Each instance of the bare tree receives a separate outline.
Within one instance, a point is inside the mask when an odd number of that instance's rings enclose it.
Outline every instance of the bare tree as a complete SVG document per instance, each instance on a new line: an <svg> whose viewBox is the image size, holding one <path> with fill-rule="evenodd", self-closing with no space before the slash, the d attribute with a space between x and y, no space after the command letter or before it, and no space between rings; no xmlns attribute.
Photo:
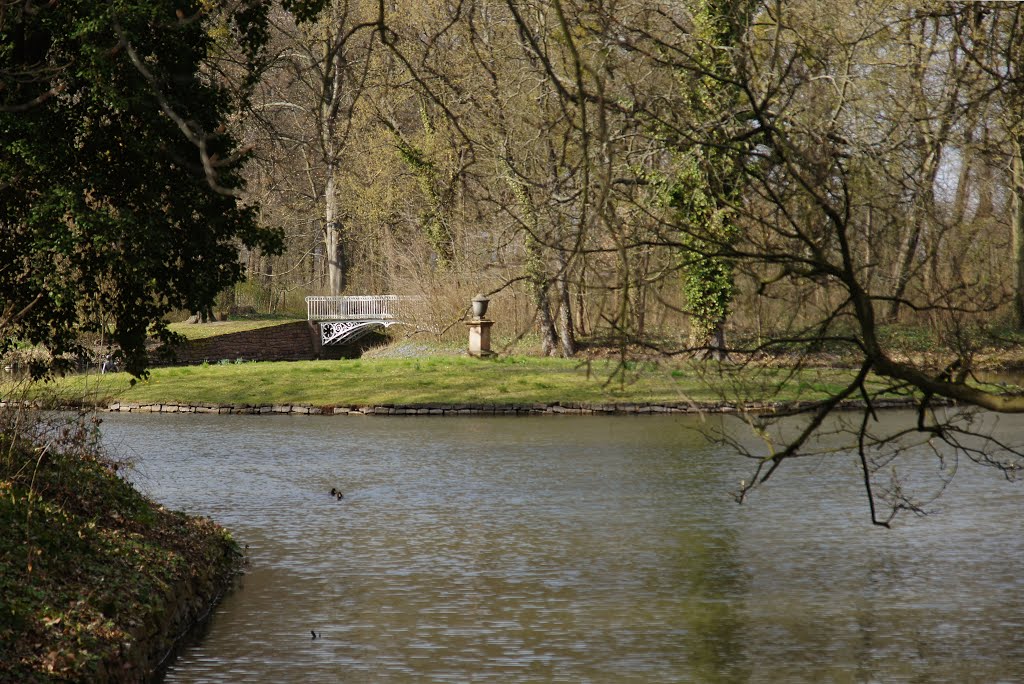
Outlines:
<svg viewBox="0 0 1024 684"><path fill-rule="evenodd" d="M920 507L897 481L881 488L877 481L890 460L881 454L912 432L1011 475L1023 465L1019 452L975 429L968 412L938 409L948 401L999 412L1024 412L1024 401L1018 394L976 381L974 361L981 340L976 333L1005 300L1003 289L989 286L968 269L988 269L984 261L944 263L942 253L922 253L919 238L931 215L941 210L936 193L942 151L962 143L963 86L968 73L955 42L954 24L963 8L889 8L866 5L835 16L809 3L763 3L753 29L739 47L736 77L744 95L730 118L747 124L734 132L734 145L750 145L745 167L747 193L732 205L746 228L742 239L734 243L711 239L709 253L725 255L742 266L761 295L780 299L801 314L779 322L759 352L783 348L810 354L827 341L857 360L858 372L828 398L794 410L810 416L778 446L771 439L769 451L749 452L758 464L753 477L743 483L740 496L769 478L790 458L815 452L814 441L834 410L855 399L863 402L862 416L851 428L852 446L859 452L873 521L886 526L895 512ZM922 262L940 260L937 269L951 277L909 297L897 281L897 293L870 285L865 252L857 248L873 206L872 194L885 187L901 199L891 220L902 236L896 258L899 274L908 263L907 250ZM899 357L880 333L880 308L891 308L894 302L931 316L939 341L933 352L919 359ZM893 396L913 398L917 409L917 422L898 438L878 435L873 428L877 407ZM899 83L908 59L925 84L911 93L882 86ZM768 425L784 414L750 420L761 436L770 437ZM891 507L888 515L875 508L883 499ZM898 96L909 101L906 108L895 107ZM915 41L905 41L910 30L917 31ZM720 78L709 70L700 70L704 77ZM918 49L922 40L931 41L927 50ZM806 285L818 295L808 299Z"/></svg>
<svg viewBox="0 0 1024 684"><path fill-rule="evenodd" d="M307 255L320 253L328 294L340 294L345 286L345 218L339 206L338 181L355 128L357 106L369 86L376 33L381 30L382 20L376 3L353 0L336 0L329 3L314 23L298 25L285 13L274 14L274 52L261 82L260 100L255 103L247 126L258 151L262 177L275 188L275 198L286 207L289 220L317 233L322 250L307 241L305 245Z"/></svg>

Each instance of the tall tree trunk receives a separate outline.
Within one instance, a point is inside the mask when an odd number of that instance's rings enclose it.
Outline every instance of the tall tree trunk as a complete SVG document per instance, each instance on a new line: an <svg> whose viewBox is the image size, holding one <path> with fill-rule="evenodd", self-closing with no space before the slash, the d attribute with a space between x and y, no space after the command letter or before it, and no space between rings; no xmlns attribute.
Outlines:
<svg viewBox="0 0 1024 684"><path fill-rule="evenodd" d="M726 347L725 330L725 320L723 319L717 323L709 341L709 355L713 358L720 361L728 359Z"/></svg>
<svg viewBox="0 0 1024 684"><path fill-rule="evenodd" d="M527 227L524 231L524 248L526 257L525 270L532 300L536 311L536 318L541 339L542 351L545 356L553 355L558 347L558 336L552 315L546 266L542 246L536 237L539 224L535 208L531 198L525 187L516 180L510 169L507 179L509 187L515 196L522 212Z"/></svg>
<svg viewBox="0 0 1024 684"><path fill-rule="evenodd" d="M696 333L692 329L689 341L690 346L696 350L696 357L702 359L713 359L721 361L728 359L725 331L726 319L722 318L716 323L710 333Z"/></svg>
<svg viewBox="0 0 1024 684"><path fill-rule="evenodd" d="M647 280L650 260L650 253L649 249L644 249L637 263L633 301L632 306L633 310L634 334L639 338L644 338L646 333L646 318L649 287Z"/></svg>
<svg viewBox="0 0 1024 684"><path fill-rule="evenodd" d="M330 86L324 89L320 105L322 124L319 133L325 162L324 217L325 258L327 263L328 294L334 296L340 295L345 286L341 248L342 242L342 226L338 210L338 201L336 189L336 176L339 169L339 152L337 132L337 125L341 107L344 54L329 44L325 47L324 76L330 79ZM338 10L337 5L331 10Z"/></svg>
<svg viewBox="0 0 1024 684"><path fill-rule="evenodd" d="M248 257L246 265L246 279L250 281L256 281L259 277L260 270L259 268L261 259L259 250L255 249L251 249L248 253Z"/></svg>
<svg viewBox="0 0 1024 684"><path fill-rule="evenodd" d="M341 240L342 242L342 225L338 218L337 201L335 190L335 167L331 163L328 167L328 174L325 186L325 224L324 233L325 251L327 266L328 294L335 296L340 295L344 288L344 277Z"/></svg>
<svg viewBox="0 0 1024 684"><path fill-rule="evenodd" d="M1013 202L1012 238L1013 271L1013 294L1015 323L1018 329L1024 329L1024 134L1019 134L1014 137L1012 168Z"/></svg>
<svg viewBox="0 0 1024 684"><path fill-rule="evenodd" d="M874 262L874 255L872 250L872 246L874 237L874 214L872 205L868 205L866 215L866 219L864 227L863 254L865 273L865 280L868 292L874 292L874 285L876 268Z"/></svg>
<svg viewBox="0 0 1024 684"><path fill-rule="evenodd" d="M588 328L586 324L586 317L587 313L586 309L584 292L586 287L586 264L585 260L579 260L580 265L578 270L576 295L576 300L574 310L576 323L575 330L581 335L586 335Z"/></svg>
<svg viewBox="0 0 1024 684"><path fill-rule="evenodd" d="M559 297L558 335L560 339L562 355L568 359L575 355L577 348L574 330L568 272L569 265L564 252L559 250L560 271L557 282Z"/></svg>
<svg viewBox="0 0 1024 684"><path fill-rule="evenodd" d="M913 263L918 250L922 231L922 222L919 218L918 209L915 207L911 225L901 244L893 276L894 286L886 315L886 319L890 322L896 322L902 304L901 300L904 296L913 271Z"/></svg>

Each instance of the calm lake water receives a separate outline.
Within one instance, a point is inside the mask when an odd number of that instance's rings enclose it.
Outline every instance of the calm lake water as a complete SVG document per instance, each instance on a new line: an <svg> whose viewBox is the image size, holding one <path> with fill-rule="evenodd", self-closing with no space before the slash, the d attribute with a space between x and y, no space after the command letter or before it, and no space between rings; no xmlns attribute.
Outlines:
<svg viewBox="0 0 1024 684"><path fill-rule="evenodd" d="M848 453L813 459L780 470L775 480L740 507L730 496L740 479L749 478L750 463L700 435L697 419L676 417L401 418L131 415L110 414L103 423L108 447L137 461L132 477L143 491L170 507L211 517L231 529L252 560L239 588L220 605L202 642L183 651L165 677L172 682L1024 682L1024 488L965 463L928 518L903 517L891 531L871 527L854 459ZM1024 419L1001 428L1024 436ZM333 486L346 492L340 503L327 494Z"/></svg>

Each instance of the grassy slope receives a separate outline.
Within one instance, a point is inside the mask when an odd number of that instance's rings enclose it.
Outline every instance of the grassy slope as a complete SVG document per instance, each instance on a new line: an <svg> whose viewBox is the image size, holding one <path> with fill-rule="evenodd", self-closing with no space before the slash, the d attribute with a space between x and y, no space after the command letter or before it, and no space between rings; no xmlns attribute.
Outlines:
<svg viewBox="0 0 1024 684"><path fill-rule="evenodd" d="M115 400L144 403L167 402L334 405L425 404L429 405L471 403L518 404L568 402L610 403L673 402L709 402L722 400L692 369L647 364L633 365L625 370L614 361L582 362L562 359L514 357L486 360L458 357L234 364L154 369L150 378L130 387L130 378L123 374L77 376L56 384L60 394L71 397L88 395L101 404ZM734 371L717 379L733 387L729 400L788 400L817 398L850 375L848 371L805 371L781 396L774 393L784 370Z"/></svg>

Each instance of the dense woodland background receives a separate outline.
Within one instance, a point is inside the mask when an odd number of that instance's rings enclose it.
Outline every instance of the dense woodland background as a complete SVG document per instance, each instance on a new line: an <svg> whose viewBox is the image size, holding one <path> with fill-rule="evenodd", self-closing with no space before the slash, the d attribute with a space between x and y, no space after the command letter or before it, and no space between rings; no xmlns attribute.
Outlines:
<svg viewBox="0 0 1024 684"><path fill-rule="evenodd" d="M244 174L263 223L285 229L284 253L244 252L248 281L223 294L220 303L266 311L300 311L305 294L426 294L433 329L442 330L460 317L475 292L494 293L496 316L522 333L536 329L546 353L572 354L581 336L624 336L674 348L714 344L715 331L747 346L780 334L796 338L844 333L853 316L852 283L872 302L876 321L911 323L966 341L966 329L1007 329L1021 324L1021 164L1024 45L1019 4L973 2L697 2L464 0L392 2L334 0L316 21L300 27L282 10L274 9L269 46L251 105L233 124L253 152ZM219 70L230 78L232 57L224 53Z"/></svg>
<svg viewBox="0 0 1024 684"><path fill-rule="evenodd" d="M836 347L877 360L888 353L879 332L894 324L925 332L942 357L928 363L967 369L976 350L1024 325L1023 36L1019 3L930 0L912 2L721 0L654 2L627 0L310 0L35 4L0 0L0 198L4 235L0 326L5 340L22 339L67 351L82 331L109 329L140 371L142 340L173 312L301 313L308 294L393 294L421 296L414 329L436 335L462 336L458 323L474 293L493 294L493 314L512 337L529 336L543 353L572 356L580 343L640 344L719 357L731 352Z"/></svg>

